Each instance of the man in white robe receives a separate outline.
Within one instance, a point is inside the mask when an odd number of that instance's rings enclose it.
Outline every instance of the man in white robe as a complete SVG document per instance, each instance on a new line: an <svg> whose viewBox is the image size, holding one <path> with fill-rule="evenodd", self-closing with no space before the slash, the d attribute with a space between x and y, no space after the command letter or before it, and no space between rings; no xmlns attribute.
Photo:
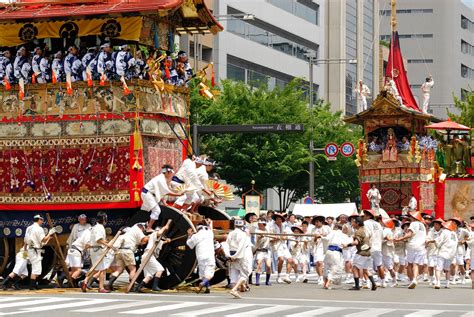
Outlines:
<svg viewBox="0 0 474 317"><path fill-rule="evenodd" d="M188 229L188 238L186 243L191 249L195 249L197 262L198 262L198 273L201 280L199 287L198 294L205 287L205 293L209 293L210 281L214 275L216 265L215 261L214 238L213 230L204 222L197 226L197 232L193 232L192 228Z"/></svg>
<svg viewBox="0 0 474 317"><path fill-rule="evenodd" d="M431 88L434 86L434 82L431 75L430 76L426 78L425 82L422 84L421 89L421 90L423 94L422 109L423 113L428 113L428 109L429 105Z"/></svg>
<svg viewBox="0 0 474 317"><path fill-rule="evenodd" d="M236 298L241 298L239 291L240 287L247 281L249 276L252 271L252 259L253 261L252 246L249 234L245 231L244 224L245 224L243 220L235 220L234 225L235 229L228 234L226 242L229 246L231 264L230 265L230 271L231 281L235 285L229 293Z"/></svg>

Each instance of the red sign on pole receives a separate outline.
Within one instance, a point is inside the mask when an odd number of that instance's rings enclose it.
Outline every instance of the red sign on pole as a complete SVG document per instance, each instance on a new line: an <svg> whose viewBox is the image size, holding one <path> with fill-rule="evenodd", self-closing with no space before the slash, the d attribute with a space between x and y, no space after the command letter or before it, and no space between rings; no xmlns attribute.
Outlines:
<svg viewBox="0 0 474 317"><path fill-rule="evenodd" d="M353 155L355 151L355 148L353 144L349 142L345 142L341 145L340 150L342 155L346 157L349 157Z"/></svg>
<svg viewBox="0 0 474 317"><path fill-rule="evenodd" d="M338 145L335 143L329 143L325 145L324 151L329 160L336 160L336 157L339 151Z"/></svg>

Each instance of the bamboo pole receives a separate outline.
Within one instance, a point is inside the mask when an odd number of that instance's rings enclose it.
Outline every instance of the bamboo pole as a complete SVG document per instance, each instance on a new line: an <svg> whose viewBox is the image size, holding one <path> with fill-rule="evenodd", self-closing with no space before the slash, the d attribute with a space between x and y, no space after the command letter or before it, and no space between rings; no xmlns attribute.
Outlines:
<svg viewBox="0 0 474 317"><path fill-rule="evenodd" d="M134 284L146 265L147 265L152 256L154 256L154 253L160 241L162 235L166 232L170 225L172 221L173 220L169 219L164 227L164 228L168 228L167 229L163 231L163 233L158 237L150 250L148 250L148 253L141 263L139 268L134 275L129 284L125 292L129 293ZM155 234L157 233L152 233ZM182 237L177 237L180 238Z"/></svg>
<svg viewBox="0 0 474 317"><path fill-rule="evenodd" d="M114 237L108 244L110 246L107 246L104 252L99 259L91 268L88 272L87 271L86 278L87 278L92 275L95 270L97 267L103 260L109 251L122 232L122 231L119 230Z"/></svg>
<svg viewBox="0 0 474 317"><path fill-rule="evenodd" d="M69 273L68 267L65 261L64 255L62 251L60 243L56 233L54 234L53 234L57 250L57 254L59 255L59 260L64 272L65 273L70 287L74 287L73 281ZM46 213L47 220L49 225L51 229L55 227L54 226L51 218L49 214L50 213Z"/></svg>

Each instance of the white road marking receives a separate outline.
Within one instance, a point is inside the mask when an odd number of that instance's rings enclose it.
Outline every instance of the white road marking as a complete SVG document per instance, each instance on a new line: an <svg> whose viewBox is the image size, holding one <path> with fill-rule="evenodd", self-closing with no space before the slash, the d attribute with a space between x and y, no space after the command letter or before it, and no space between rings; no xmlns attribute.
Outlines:
<svg viewBox="0 0 474 317"><path fill-rule="evenodd" d="M98 312L111 310L124 309L131 308L137 306L142 306L155 304L157 302L151 301L135 301L131 302L128 302L111 305L95 307L93 308L88 308L71 311L74 312Z"/></svg>
<svg viewBox="0 0 474 317"><path fill-rule="evenodd" d="M160 305L154 307L137 310L120 312L122 314L134 314L138 315L151 313L158 312L168 311L178 309L186 308L190 307L204 305L209 304L211 303L205 302L188 302L176 304L167 305L163 306L158 304L162 303L160 302L155 301L150 303Z"/></svg>
<svg viewBox="0 0 474 317"><path fill-rule="evenodd" d="M345 304L343 303L368 304L381 304L400 305L400 304L407 305L421 306L420 305L426 306L427 304L426 302L420 303L422 302L395 302L373 301L366 301L362 300L358 301L334 300L325 300L327 299L321 300L314 299L294 298L284 298L285 301L299 301L308 302L321 303L321 305L316 304L314 305L320 306L329 303L340 303ZM441 303L430 303L429 306L471 306L471 304L463 304ZM264 300L275 301L275 298L256 297L252 297L251 300Z"/></svg>
<svg viewBox="0 0 474 317"><path fill-rule="evenodd" d="M418 310L414 312L406 315L404 316L407 317L429 317L437 315L443 312L443 310Z"/></svg>
<svg viewBox="0 0 474 317"><path fill-rule="evenodd" d="M245 308L253 306L255 306L255 304L222 304L218 307L215 307L203 309L195 311L184 312L171 315L174 316L199 316L209 314L217 313L221 313L226 311ZM211 303L214 304L216 303Z"/></svg>
<svg viewBox="0 0 474 317"><path fill-rule="evenodd" d="M41 297L15 297L11 296L9 297L4 297L0 298L0 302L8 302L22 300L24 300L37 299Z"/></svg>
<svg viewBox="0 0 474 317"><path fill-rule="evenodd" d="M360 312L353 313L349 314L347 314L343 317L365 317L369 316L374 317L379 316L384 314L389 313L396 311L396 309L381 309L375 308L373 309L365 309L364 311Z"/></svg>
<svg viewBox="0 0 474 317"><path fill-rule="evenodd" d="M35 307L21 308L22 311L31 312L47 311L51 310L64 309L75 307L83 306L87 306L106 303L114 302L116 300L110 299L96 299L82 300L78 301L74 299L68 298L68 300L74 300L74 302L55 305L55 304L43 306Z"/></svg>
<svg viewBox="0 0 474 317"><path fill-rule="evenodd" d="M342 310L349 309L351 309L347 307L322 307L320 308L311 310L299 313L288 315L285 316L289 317L299 317L316 316L331 313Z"/></svg>
<svg viewBox="0 0 474 317"><path fill-rule="evenodd" d="M468 312L458 317L474 317L474 312L470 311L472 312Z"/></svg>
<svg viewBox="0 0 474 317"><path fill-rule="evenodd" d="M227 315L225 316L228 317L251 316L257 316L274 313L279 313L284 311L287 310L298 308L300 306L288 305L278 305L276 306L268 307L254 310L246 312L240 312L235 314ZM259 305L261 304L257 304L255 305ZM277 314L280 315L282 314Z"/></svg>
<svg viewBox="0 0 474 317"><path fill-rule="evenodd" d="M0 309L4 308L15 307L19 307L37 305L46 304L54 302L61 302L73 300L74 299L68 298L63 298L59 297L55 298L51 297L47 297L45 298L37 299L29 301L0 304Z"/></svg>

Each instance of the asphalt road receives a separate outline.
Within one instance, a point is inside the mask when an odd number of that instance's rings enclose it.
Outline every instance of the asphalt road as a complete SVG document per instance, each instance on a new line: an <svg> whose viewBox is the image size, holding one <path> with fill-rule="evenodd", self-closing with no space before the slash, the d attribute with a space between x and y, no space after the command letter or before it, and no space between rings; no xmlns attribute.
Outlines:
<svg viewBox="0 0 474 317"><path fill-rule="evenodd" d="M95 292L82 293L73 289L48 289L33 292L27 291L5 291L0 293L0 316L78 316L135 316L139 315L150 316L315 316L362 316L366 317L373 316L395 317L400 316L451 316L474 317L474 292L469 285L455 285L450 289L434 290L425 283L420 284L415 290L409 290L404 287L378 289L377 291L363 290L356 292L347 290L347 284L331 290L324 290L316 284L293 284L287 285L280 285L252 287L250 292L242 293L243 299L234 299L222 288L213 288L211 294L194 294L191 289L180 291L168 291L158 294L149 293L141 294L126 294L120 291L112 294L99 294Z"/></svg>

